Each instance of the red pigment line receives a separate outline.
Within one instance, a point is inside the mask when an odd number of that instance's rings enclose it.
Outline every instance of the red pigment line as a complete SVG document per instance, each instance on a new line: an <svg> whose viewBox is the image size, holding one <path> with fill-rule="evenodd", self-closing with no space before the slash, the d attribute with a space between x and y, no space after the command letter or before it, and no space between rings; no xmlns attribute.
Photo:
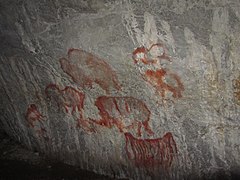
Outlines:
<svg viewBox="0 0 240 180"><path fill-rule="evenodd" d="M72 107L72 113L76 111L77 108L81 113L81 111L83 108L85 96L84 93L78 91L72 87L68 86L67 86L62 90L62 94L64 98L65 102L64 101L65 106Z"/></svg>
<svg viewBox="0 0 240 180"><path fill-rule="evenodd" d="M144 55L144 57L140 59L144 64L148 64L148 62L146 61L148 61L146 56L147 52L147 49L143 46L141 47L139 47L134 50L132 54L133 54L132 59L133 57L134 63L137 63L138 60L135 58L137 58L137 54L139 54L143 53Z"/></svg>
<svg viewBox="0 0 240 180"><path fill-rule="evenodd" d="M154 44L146 51L150 52L153 47L159 47L163 49L163 54L159 56L157 56L158 58L163 59L170 61L171 61L170 57L166 55L166 50L165 46L159 43L155 43L157 44Z"/></svg>
<svg viewBox="0 0 240 180"><path fill-rule="evenodd" d="M134 137L133 137L131 133L124 133L126 142L125 148L127 155L130 160L133 160L138 167L150 167L160 166L167 169L171 166L174 159L174 157L177 153L177 149L176 144L171 133L169 132L162 137L164 138L150 139L138 139Z"/></svg>
<svg viewBox="0 0 240 180"><path fill-rule="evenodd" d="M112 99L116 109L119 113L119 114L123 115L122 114L118 106L117 102L117 98L114 98Z"/></svg>
<svg viewBox="0 0 240 180"><path fill-rule="evenodd" d="M125 106L127 113L130 113L130 109L128 103L125 102Z"/></svg>
<svg viewBox="0 0 240 180"><path fill-rule="evenodd" d="M102 102L103 101L105 101L105 96L101 96L100 98L99 96L95 102L95 105L98 109L99 110L99 114L101 117L101 119L99 120L93 120L93 119L91 120L92 122L102 126L107 126L105 127L111 128L112 126L111 119L108 112L106 111L104 106Z"/></svg>
<svg viewBox="0 0 240 180"><path fill-rule="evenodd" d="M169 72L165 69L159 69L155 71L151 70L147 70L145 73L146 78L147 76L147 81L154 86L155 86L158 91L162 97L165 97L165 92L168 91L172 92L172 97L174 98L178 98L182 97L182 96L181 92L184 91L184 87L179 77L175 74ZM176 87L168 84L166 82L165 83L163 78L168 75L175 80L177 85Z"/></svg>
<svg viewBox="0 0 240 180"><path fill-rule="evenodd" d="M68 58L70 58L70 55L73 53L71 52L78 51L78 49L72 48L71 47L68 51L67 56L68 54Z"/></svg>
<svg viewBox="0 0 240 180"><path fill-rule="evenodd" d="M25 116L25 118L28 122L31 127L34 128L34 122L37 121L42 121L44 117L39 111L36 105L34 104L30 104L27 109Z"/></svg>
<svg viewBox="0 0 240 180"><path fill-rule="evenodd" d="M59 87L55 84L49 84L45 89L45 93L48 98L50 97L49 93L48 92L49 89L55 89L59 91L60 91Z"/></svg>
<svg viewBox="0 0 240 180"><path fill-rule="evenodd" d="M164 59L170 61L171 61L170 57L168 56L167 55L165 46L159 43L155 43L157 44L152 44L150 48L148 49L144 47L145 46L139 47L137 48L133 51L132 56L133 59L135 64L140 60L141 61L145 64L149 64L153 63L153 64L157 62L157 60L155 59L151 59L149 54L152 49L153 48L155 47L162 48L163 52L161 55L154 57L156 58L162 60L160 59ZM139 54L143 54L143 57L141 58L139 57L138 59L137 55Z"/></svg>

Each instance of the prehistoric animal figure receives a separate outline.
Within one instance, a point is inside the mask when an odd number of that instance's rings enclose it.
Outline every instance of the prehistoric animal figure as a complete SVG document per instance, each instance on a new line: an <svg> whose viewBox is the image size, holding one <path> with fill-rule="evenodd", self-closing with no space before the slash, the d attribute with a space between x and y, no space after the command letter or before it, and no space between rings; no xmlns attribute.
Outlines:
<svg viewBox="0 0 240 180"><path fill-rule="evenodd" d="M114 70L102 59L101 59L94 55L81 49L69 49L67 58L61 58L60 61L61 67L65 73L69 75L75 83L76 83L83 88L88 87L92 87L92 86L94 82L100 86L108 95L111 89L120 90L121 88L118 81L117 76Z"/></svg>
<svg viewBox="0 0 240 180"><path fill-rule="evenodd" d="M78 109L78 113L77 114L78 116L76 120L77 120L77 127L81 128L88 132L95 132L95 130L91 127L92 123L92 122L85 119L83 114L84 110L84 106L85 94L79 91L72 87L68 86L67 85L64 89L60 89L56 84L50 84L46 87L45 92L46 96L49 98L50 98L56 102L59 108L62 107L66 110L66 113L69 113L73 115L73 113L76 113Z"/></svg>
<svg viewBox="0 0 240 180"><path fill-rule="evenodd" d="M152 135L154 134L149 125L150 115L151 114L149 110L143 101L137 99L132 97L117 97L99 96L95 102L95 106L98 108L101 119L99 120L92 120L93 122L106 127L111 128L115 125L119 130L121 132L127 132L131 130L135 131L139 137L142 135L142 128L149 134L147 135Z"/></svg>
<svg viewBox="0 0 240 180"><path fill-rule="evenodd" d="M57 103L58 107L64 107L64 108L68 114L69 112L72 114L77 110L79 111L81 116L82 116L82 112L84 104L85 95L81 92L72 87L68 86L67 85L64 89L60 89L57 84L49 84L45 89L45 93L48 98L54 99ZM72 109L71 112L70 112L70 108Z"/></svg>

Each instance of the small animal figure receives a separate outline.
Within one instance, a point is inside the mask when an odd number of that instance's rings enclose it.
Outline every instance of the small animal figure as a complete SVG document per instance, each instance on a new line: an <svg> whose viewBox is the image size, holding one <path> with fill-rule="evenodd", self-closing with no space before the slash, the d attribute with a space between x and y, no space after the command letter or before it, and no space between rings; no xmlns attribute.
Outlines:
<svg viewBox="0 0 240 180"><path fill-rule="evenodd" d="M64 89L60 89L56 84L50 84L46 87L45 92L45 93L48 98L51 98L57 102L59 108L60 107L64 107L64 108L68 114L69 112L72 114L77 110L79 111L81 116L82 116L82 113L81 113L83 109L85 96L84 93L81 92L72 87L68 86L67 85ZM71 112L70 112L70 108L72 109Z"/></svg>

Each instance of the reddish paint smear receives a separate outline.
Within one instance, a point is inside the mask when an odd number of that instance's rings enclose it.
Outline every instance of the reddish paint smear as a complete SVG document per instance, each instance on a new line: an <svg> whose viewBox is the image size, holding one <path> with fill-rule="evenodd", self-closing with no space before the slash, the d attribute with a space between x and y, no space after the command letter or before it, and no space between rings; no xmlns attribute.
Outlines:
<svg viewBox="0 0 240 180"><path fill-rule="evenodd" d="M166 49L162 44L158 43L157 44L153 44L149 49L145 48L144 46L136 48L133 52L132 55L132 57L134 61L134 63L138 63L136 62L141 61L145 64L149 64L158 62L156 61L159 60L166 60L171 61L169 57L166 53ZM154 57L151 57L150 52L151 52L153 48L158 48L162 49L163 52L161 54Z"/></svg>
<svg viewBox="0 0 240 180"><path fill-rule="evenodd" d="M117 79L117 77L115 71L103 60L81 49L70 49L69 48L67 60L66 58L61 58L60 61L61 67L65 73L69 75L72 79L72 80L83 88L88 87L92 87L93 82L97 83L103 90L105 90L108 95L111 88L118 90L122 89L121 88Z"/></svg>
<svg viewBox="0 0 240 180"><path fill-rule="evenodd" d="M181 98L182 96L182 91L184 91L184 87L179 77L175 74L171 73L164 69L159 69L155 71L153 70L147 70L145 73L146 80L157 89L157 93L158 91L164 99L166 91L170 91L172 93L172 97L175 98ZM166 77L170 78L175 81L176 85L176 86L171 85L164 81L164 77L165 79Z"/></svg>
<svg viewBox="0 0 240 180"><path fill-rule="evenodd" d="M136 166L141 167L151 168L152 167L161 167L165 169L166 169L170 168L173 162L174 158L177 153L177 149L176 144L171 133L169 132L162 137L164 138L150 139L138 139L134 137L131 133L124 133L126 142L125 148L127 155L129 159L134 161L136 165Z"/></svg>
<svg viewBox="0 0 240 180"><path fill-rule="evenodd" d="M150 127L148 123L149 122L151 113L150 112L146 105L140 100L136 99L132 97L112 97L102 96L97 98L98 99L94 102L99 111L99 115L101 116L101 120L91 120L94 122L100 125L105 126L111 129L114 125L115 126L122 132L132 129L136 131L139 138L142 134L142 128L149 134L147 135L152 135L154 134Z"/></svg>
<svg viewBox="0 0 240 180"><path fill-rule="evenodd" d="M83 130L89 133L94 133L97 131L92 127L93 123L93 122L87 119L82 118L78 118L77 121L77 126L78 128L82 128Z"/></svg>
<svg viewBox="0 0 240 180"><path fill-rule="evenodd" d="M135 63L136 63L140 60L141 61L145 64L146 64L150 63L148 61L147 55L148 51L145 47L140 47L136 48L132 54L132 55L134 62Z"/></svg>
<svg viewBox="0 0 240 180"><path fill-rule="evenodd" d="M28 122L30 126L30 127L34 128L34 122L37 121L42 121L44 117L39 111L36 105L34 104L30 104L27 109L27 111L25 115L25 117Z"/></svg>

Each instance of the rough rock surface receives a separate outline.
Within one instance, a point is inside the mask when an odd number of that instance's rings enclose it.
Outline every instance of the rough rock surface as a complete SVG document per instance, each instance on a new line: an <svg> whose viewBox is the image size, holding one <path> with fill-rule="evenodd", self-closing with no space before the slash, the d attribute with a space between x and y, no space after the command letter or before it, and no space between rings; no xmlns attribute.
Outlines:
<svg viewBox="0 0 240 180"><path fill-rule="evenodd" d="M66 163L99 173L122 178L143 179L154 178L152 179L213 178L224 177L229 178L240 173L240 143L239 139L240 101L240 4L238 0L210 0L198 1L178 0L148 1L126 0L68 0L47 1L23 0L0 1L0 103L0 122L8 134L29 148L43 152Z"/></svg>
<svg viewBox="0 0 240 180"><path fill-rule="evenodd" d="M112 180L114 179L102 175L98 175L89 171L82 170L77 167L73 166L67 165L55 159L51 159L37 152L33 152L27 149L15 141L9 138L9 137L0 127L0 179L19 179L30 180L34 179L49 180L58 180L62 179L67 180L79 179L84 180Z"/></svg>

